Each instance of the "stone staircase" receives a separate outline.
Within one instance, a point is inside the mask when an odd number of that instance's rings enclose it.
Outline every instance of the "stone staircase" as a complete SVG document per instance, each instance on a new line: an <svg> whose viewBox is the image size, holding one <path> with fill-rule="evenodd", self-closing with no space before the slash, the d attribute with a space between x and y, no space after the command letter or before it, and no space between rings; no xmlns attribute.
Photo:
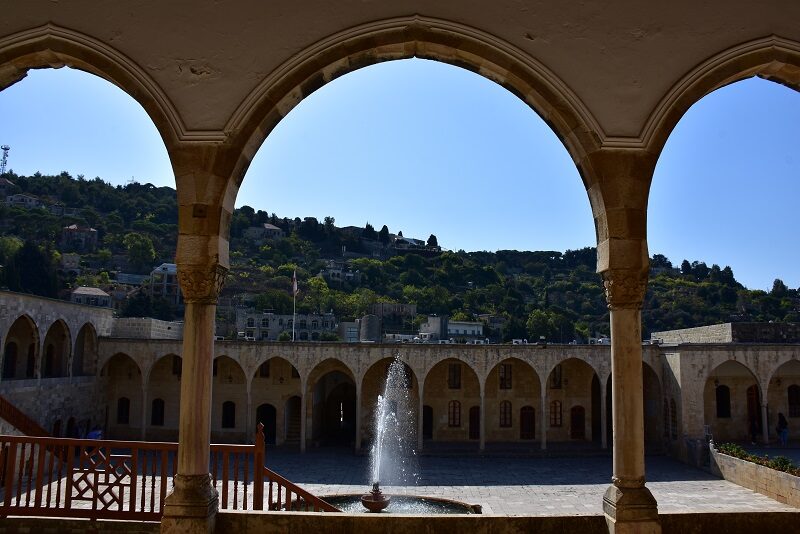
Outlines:
<svg viewBox="0 0 800 534"><path fill-rule="evenodd" d="M300 413L293 413L288 421L286 438L285 441L285 445L292 446L300 446L301 428Z"/></svg>
<svg viewBox="0 0 800 534"><path fill-rule="evenodd" d="M0 395L0 418L9 423L25 436L49 437L51 435L35 421L5 398Z"/></svg>

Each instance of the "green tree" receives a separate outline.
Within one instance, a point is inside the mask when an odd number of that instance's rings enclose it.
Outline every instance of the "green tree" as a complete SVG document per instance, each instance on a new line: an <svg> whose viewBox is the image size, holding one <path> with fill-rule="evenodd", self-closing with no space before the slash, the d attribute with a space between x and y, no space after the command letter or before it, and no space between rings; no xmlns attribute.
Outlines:
<svg viewBox="0 0 800 534"><path fill-rule="evenodd" d="M428 239L427 242L427 246L430 247L438 247L438 241L437 237L433 234L431 234Z"/></svg>
<svg viewBox="0 0 800 534"><path fill-rule="evenodd" d="M135 269L140 270L146 267L151 267L155 257L155 251L152 240L146 235L140 233L132 232L125 235L123 243L127 251L129 261Z"/></svg>
<svg viewBox="0 0 800 534"><path fill-rule="evenodd" d="M48 248L43 249L31 241L26 241L19 249L6 267L6 279L9 289L16 291L54 298L58 297L58 278L52 250Z"/></svg>
<svg viewBox="0 0 800 534"><path fill-rule="evenodd" d="M313 312L320 313L328 308L330 290L325 279L319 276L315 276L308 280L304 300Z"/></svg>
<svg viewBox="0 0 800 534"><path fill-rule="evenodd" d="M372 225L368 222L367 222L363 231L362 236L364 239L375 240L377 239L377 234Z"/></svg>
<svg viewBox="0 0 800 534"><path fill-rule="evenodd" d="M378 234L378 239L381 243L386 244L390 243L389 242L389 231L387 225L383 225L381 229Z"/></svg>

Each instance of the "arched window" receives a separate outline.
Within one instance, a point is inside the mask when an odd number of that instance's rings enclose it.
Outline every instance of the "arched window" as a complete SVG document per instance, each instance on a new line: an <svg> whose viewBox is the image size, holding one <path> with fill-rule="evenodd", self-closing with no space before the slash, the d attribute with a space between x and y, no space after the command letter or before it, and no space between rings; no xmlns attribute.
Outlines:
<svg viewBox="0 0 800 534"><path fill-rule="evenodd" d="M448 389L461 389L461 363L449 363L448 366Z"/></svg>
<svg viewBox="0 0 800 534"><path fill-rule="evenodd" d="M552 401L550 404L550 427L562 427L562 406L560 401Z"/></svg>
<svg viewBox="0 0 800 534"><path fill-rule="evenodd" d="M788 407L789 417L800 417L800 386L796 385L789 386L787 391L788 395Z"/></svg>
<svg viewBox="0 0 800 534"><path fill-rule="evenodd" d="M236 422L235 403L232 401L225 401L222 406L222 420L221 424L222 428L235 428Z"/></svg>
<svg viewBox="0 0 800 534"><path fill-rule="evenodd" d="M129 424L130 410L130 401L127 397L122 397L118 399L117 406L117 415L116 420L117 424L125 425Z"/></svg>
<svg viewBox="0 0 800 534"><path fill-rule="evenodd" d="M557 364L554 368L551 374L550 387L552 389L562 389L562 374L563 370L562 368L562 364Z"/></svg>
<svg viewBox="0 0 800 534"><path fill-rule="evenodd" d="M512 389L512 365L509 363L505 364L500 364L499 369L499 389Z"/></svg>
<svg viewBox="0 0 800 534"><path fill-rule="evenodd" d="M270 377L270 361L268 360L264 362L259 366L259 377L264 378L266 378Z"/></svg>
<svg viewBox="0 0 800 534"><path fill-rule="evenodd" d="M512 406L510 401L503 401L500 403L499 424L500 427L507 428L512 426Z"/></svg>
<svg viewBox="0 0 800 534"><path fill-rule="evenodd" d="M670 411L669 402L667 398L663 398L663 434L665 438L669 438L670 434Z"/></svg>
<svg viewBox="0 0 800 534"><path fill-rule="evenodd" d="M678 432L678 420L677 416L676 403L673 397L670 401L670 429L671 439L676 440Z"/></svg>
<svg viewBox="0 0 800 534"><path fill-rule="evenodd" d="M461 427L461 410L459 401L454 400L449 402L448 409L448 427Z"/></svg>
<svg viewBox="0 0 800 534"><path fill-rule="evenodd" d="M716 386L716 418L731 418L730 401L730 390L728 386L722 385Z"/></svg>
<svg viewBox="0 0 800 534"><path fill-rule="evenodd" d="M165 404L163 399L157 398L152 401L151 412L151 426L164 426Z"/></svg>

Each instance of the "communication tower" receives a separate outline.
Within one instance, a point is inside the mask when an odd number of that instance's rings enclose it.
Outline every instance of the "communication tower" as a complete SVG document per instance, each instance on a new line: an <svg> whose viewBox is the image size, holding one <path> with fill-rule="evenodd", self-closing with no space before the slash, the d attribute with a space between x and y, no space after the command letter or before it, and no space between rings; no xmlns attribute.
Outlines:
<svg viewBox="0 0 800 534"><path fill-rule="evenodd" d="M10 145L2 145L0 148L2 151L2 159L0 159L0 174L5 174L8 156L8 153L10 149Z"/></svg>

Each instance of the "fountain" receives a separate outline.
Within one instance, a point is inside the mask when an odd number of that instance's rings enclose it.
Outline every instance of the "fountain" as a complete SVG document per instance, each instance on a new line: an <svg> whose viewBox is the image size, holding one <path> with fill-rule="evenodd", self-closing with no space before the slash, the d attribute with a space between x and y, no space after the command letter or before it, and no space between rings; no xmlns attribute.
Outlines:
<svg viewBox="0 0 800 534"><path fill-rule="evenodd" d="M347 512L363 512L365 507L369 512L431 514L454 513L459 514L480 513L480 506L461 503L442 499L402 495L388 496L381 491L380 485L414 485L417 480L417 467L415 447L417 426L415 422L413 400L411 396L411 374L407 374L405 364L396 356L388 369L383 395L378 395L373 432L374 441L370 453L370 481L373 489L359 498L352 496L341 496L325 497L326 501Z"/></svg>

